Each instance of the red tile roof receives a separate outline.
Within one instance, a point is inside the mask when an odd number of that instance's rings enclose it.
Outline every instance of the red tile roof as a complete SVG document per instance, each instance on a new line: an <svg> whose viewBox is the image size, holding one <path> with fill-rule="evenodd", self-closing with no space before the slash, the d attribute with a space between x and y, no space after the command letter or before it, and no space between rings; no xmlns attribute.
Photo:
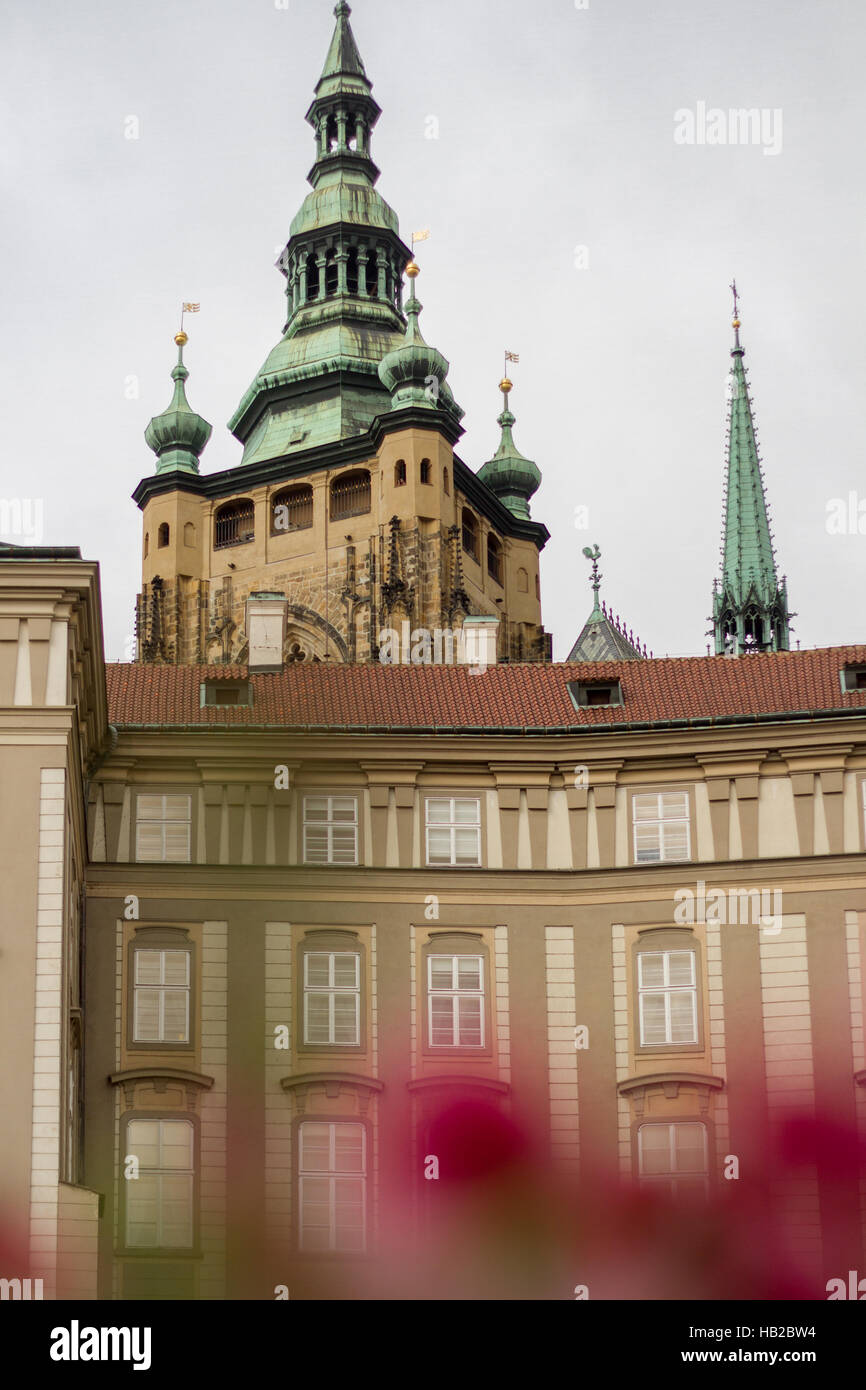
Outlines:
<svg viewBox="0 0 866 1390"><path fill-rule="evenodd" d="M850 664L866 666L866 646L770 654L757 654L737 659L702 657L583 664L501 665L475 675L467 667L432 667L293 665L276 675L252 675L253 708L200 707L200 683L209 678L246 679L246 668L113 665L106 668L110 722L117 726L195 727L263 727L374 732L388 730L460 731L495 730L536 731L751 719L835 711L866 711L866 691L842 693L839 670ZM567 690L568 681L605 681L620 679L624 706L575 708Z"/></svg>

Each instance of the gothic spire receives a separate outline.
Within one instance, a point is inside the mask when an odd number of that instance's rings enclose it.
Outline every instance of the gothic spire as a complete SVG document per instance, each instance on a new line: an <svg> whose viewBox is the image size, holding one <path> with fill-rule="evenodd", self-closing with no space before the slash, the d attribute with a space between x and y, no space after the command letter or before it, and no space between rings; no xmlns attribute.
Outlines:
<svg viewBox="0 0 866 1390"><path fill-rule="evenodd" d="M713 618L716 654L738 655L751 651L789 650L789 618L785 580L778 581L751 399L743 362L745 351L740 342L739 298L734 281L734 342L729 387L730 398L727 441L725 517L721 584L714 587Z"/></svg>

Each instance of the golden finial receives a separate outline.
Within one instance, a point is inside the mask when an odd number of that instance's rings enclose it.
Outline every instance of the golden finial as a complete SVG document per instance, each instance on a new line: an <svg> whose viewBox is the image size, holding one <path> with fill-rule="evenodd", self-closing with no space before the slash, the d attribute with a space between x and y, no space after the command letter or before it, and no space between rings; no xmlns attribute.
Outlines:
<svg viewBox="0 0 866 1390"><path fill-rule="evenodd" d="M504 377L499 384L499 389L505 394L509 394L514 389L512 381L508 377Z"/></svg>
<svg viewBox="0 0 866 1390"><path fill-rule="evenodd" d="M414 260L411 260L406 269L406 274L409 278L414 280L420 273L420 268Z"/></svg>
<svg viewBox="0 0 866 1390"><path fill-rule="evenodd" d="M181 331L174 338L175 343L180 347L182 347L186 345L188 341L188 336L185 332Z"/></svg>
<svg viewBox="0 0 866 1390"><path fill-rule="evenodd" d="M732 325L736 330L741 326L741 322L739 318L735 318L732 323Z"/></svg>

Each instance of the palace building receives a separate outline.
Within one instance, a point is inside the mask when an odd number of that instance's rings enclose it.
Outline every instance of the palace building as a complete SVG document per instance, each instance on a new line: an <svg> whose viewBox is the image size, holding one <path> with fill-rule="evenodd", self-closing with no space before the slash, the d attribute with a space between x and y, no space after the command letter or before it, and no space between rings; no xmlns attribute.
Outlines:
<svg viewBox="0 0 866 1390"><path fill-rule="evenodd" d="M316 138L311 187L279 263L286 282L285 330L230 421L244 458L226 474L199 471L211 428L187 403L186 335L179 335L172 404L146 430L157 468L134 493L144 521L137 661L105 666L98 566L70 548L0 546L0 808L4 909L0 922L0 1033L3 1043L0 1173L4 1276L42 1278L46 1298L566 1297L586 1283L593 1298L824 1297L827 1281L865 1267L866 1211L866 646L792 651L786 582L778 577L736 317L730 409L722 579L713 593L714 655L657 659L602 601L598 548L591 549L593 606L567 663L554 663L541 615L538 559L549 532L529 515L540 472L514 445L510 381L502 381L501 447L476 474L457 456L462 414L447 385L448 362L422 338L415 262L377 188L370 142L379 114L343 1L308 119ZM383 665L380 633L471 629L478 662Z"/></svg>

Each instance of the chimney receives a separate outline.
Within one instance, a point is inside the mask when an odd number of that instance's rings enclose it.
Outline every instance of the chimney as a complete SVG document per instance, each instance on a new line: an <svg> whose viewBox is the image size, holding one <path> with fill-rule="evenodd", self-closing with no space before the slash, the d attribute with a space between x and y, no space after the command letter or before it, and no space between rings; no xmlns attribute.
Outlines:
<svg viewBox="0 0 866 1390"><path fill-rule="evenodd" d="M478 670L484 670L497 664L498 656L497 650L500 621L498 616L468 616L464 621L459 651L459 664L470 666Z"/></svg>
<svg viewBox="0 0 866 1390"><path fill-rule="evenodd" d="M279 673L283 668L283 653L287 623L287 599L285 594L268 592L250 593L246 605L246 630L249 641L249 652L248 665L251 674Z"/></svg>

